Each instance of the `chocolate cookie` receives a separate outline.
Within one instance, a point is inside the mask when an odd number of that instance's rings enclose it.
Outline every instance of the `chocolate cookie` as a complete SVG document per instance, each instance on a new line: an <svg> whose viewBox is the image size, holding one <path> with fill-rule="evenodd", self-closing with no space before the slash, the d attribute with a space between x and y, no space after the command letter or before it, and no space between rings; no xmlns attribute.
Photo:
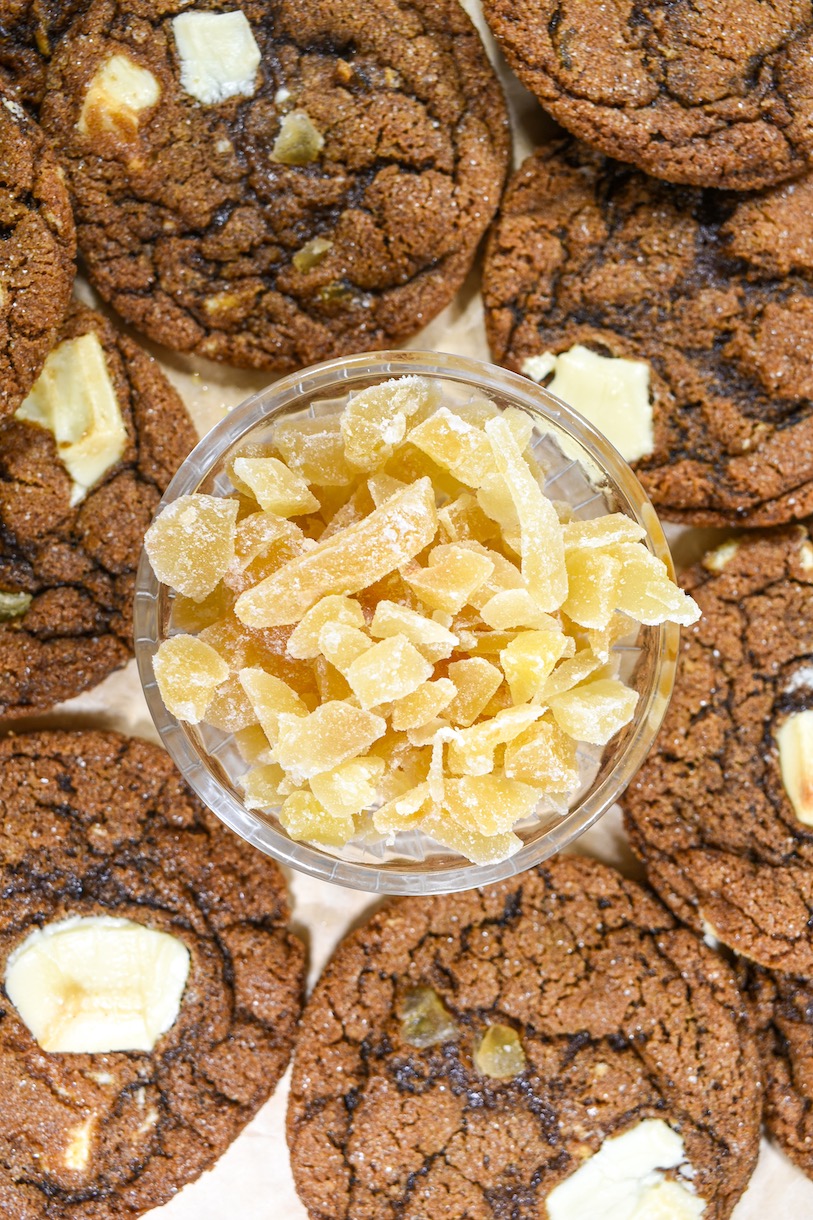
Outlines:
<svg viewBox="0 0 813 1220"><path fill-rule="evenodd" d="M511 67L547 110L567 129L604 152L673 182L738 189L758 188L797 176L811 163L813 19L808 5L789 0L769 7L749 0L720 0L699 6L686 1L642 3L632 0L603 9L585 0L571 0L563 5L550 0L484 0L484 14Z"/></svg>
<svg viewBox="0 0 813 1220"><path fill-rule="evenodd" d="M804 528L795 528L727 543L684 577L683 584L702 608L702 619L684 634L674 695L655 747L623 798L628 833L655 889L680 918L698 930L708 930L739 953L771 968L813 976L813 826L806 808L812 789L804 768L812 756L798 732L808 724L806 710L813 705L813 547Z"/></svg>
<svg viewBox="0 0 813 1220"><path fill-rule="evenodd" d="M35 107L39 105L44 93L48 61L58 41L77 14L87 8L89 0L0 0L0 68L18 99Z"/></svg>
<svg viewBox="0 0 813 1220"><path fill-rule="evenodd" d="M769 1134L804 1173L813 1178L813 1037L813 983L808 979L771 972L759 967L749 966L743 971L743 990L754 1006L765 1093L763 1120Z"/></svg>
<svg viewBox="0 0 813 1220"><path fill-rule="evenodd" d="M315 0L304 9L296 0L243 0L222 14L218 0L168 1L157 16L153 0L98 0L65 38L52 62L42 120L59 148L74 194L80 247L92 282L122 315L153 338L173 348L248 367L287 370L347 352L382 347L415 332L448 303L463 280L498 201L508 158L507 118L502 94L477 34L457 0ZM222 73L211 70L213 45L220 49Z"/></svg>
<svg viewBox="0 0 813 1220"><path fill-rule="evenodd" d="M32 386L55 339L69 303L74 275L75 235L69 196L62 171L38 127L10 96L0 91L0 149L2 153L2 173L0 177L0 418L14 411Z"/></svg>
<svg viewBox="0 0 813 1220"><path fill-rule="evenodd" d="M488 246L483 289L488 337L495 360L543 379L557 367L553 357L576 347L598 363L597 380L613 378L618 369L608 358L642 362L632 367L645 374L634 391L622 387L621 436L614 437L660 511L671 519L694 525L740 524L758 526L783 523L813 513L813 381L807 352L813 343L813 253L809 219L813 203L813 175L752 197L662 185L569 139L551 141L526 161L511 181ZM585 411L589 412L602 386L589 386ZM566 396L556 376L552 388ZM591 416L603 425L597 405ZM640 399L632 417L631 399Z"/></svg>
<svg viewBox="0 0 813 1220"><path fill-rule="evenodd" d="M15 1220L127 1217L163 1203L216 1160L273 1090L288 1061L302 997L304 950L286 928L289 914L284 882L275 864L227 830L187 791L168 757L156 746L110 733L53 733L24 734L0 741L0 868L4 898L0 935L0 963L5 988L0 993L0 1082L4 1100L0 1112L0 1203ZM164 933L187 948L190 965L177 1017L151 1051L63 1053L43 1051L7 997L11 960L35 929L104 916Z"/></svg>
<svg viewBox="0 0 813 1220"><path fill-rule="evenodd" d="M39 381L14 418L0 426L0 716L18 716L49 707L92 686L127 661L132 652L132 605L134 576L146 528L175 469L197 439L182 402L151 357L98 314L74 302ZM82 431L92 429L89 448ZM79 436L77 445L66 442L64 437ZM53 427L64 440L57 448Z"/></svg>
<svg viewBox="0 0 813 1220"><path fill-rule="evenodd" d="M746 1185L756 1160L760 1104L756 1052L733 976L723 962L674 920L652 894L595 861L560 856L537 869L479 892L391 902L343 942L307 1003L295 1056L288 1116L288 1136L296 1186L312 1220L482 1220L592 1214L572 1198L597 1165L615 1157L616 1139L644 1144L656 1133L678 1145L667 1174L665 1160L651 1159L653 1193L670 1195L684 1216L727 1217ZM565 1181L572 1210L556 1208ZM645 1169L635 1155L629 1167L631 1181Z"/></svg>

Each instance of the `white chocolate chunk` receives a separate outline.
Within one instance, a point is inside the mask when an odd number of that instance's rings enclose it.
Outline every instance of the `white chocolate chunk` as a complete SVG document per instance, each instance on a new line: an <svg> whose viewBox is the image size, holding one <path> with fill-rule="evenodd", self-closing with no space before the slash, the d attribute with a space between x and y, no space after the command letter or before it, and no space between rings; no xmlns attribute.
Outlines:
<svg viewBox="0 0 813 1220"><path fill-rule="evenodd" d="M95 1125L95 1117L92 1116L67 1130L70 1138L63 1155L63 1164L68 1170L81 1171L86 1167L89 1159L93 1132Z"/></svg>
<svg viewBox="0 0 813 1220"><path fill-rule="evenodd" d="M661 1120L647 1119L618 1136L604 1140L599 1150L551 1192L546 1201L549 1220L594 1220L599 1213L602 1220L697 1220L705 1212L705 1202L681 1182L666 1179L664 1171L684 1165L686 1161L682 1138Z"/></svg>
<svg viewBox="0 0 813 1220"><path fill-rule="evenodd" d="M790 715L780 727L776 734L782 780L789 799L798 819L806 825L813 825L813 710L806 710Z"/></svg>
<svg viewBox="0 0 813 1220"><path fill-rule="evenodd" d="M245 14L240 10L220 13L189 11L173 17L172 25L181 65L181 86L189 94L205 105L213 105L235 96L252 96L256 89L256 75L261 59L261 53Z"/></svg>
<svg viewBox="0 0 813 1220"><path fill-rule="evenodd" d="M714 572L721 572L739 550L740 542L736 537L721 544L713 550L705 555L702 561L704 567Z"/></svg>
<svg viewBox="0 0 813 1220"><path fill-rule="evenodd" d="M4 988L21 1018L45 1052L100 1053L129 1050L150 1051L177 1018L189 970L190 954L184 943L177 938L126 919L96 916L70 918L33 930L8 958ZM76 1162L81 1160L79 1135L74 1142Z"/></svg>
<svg viewBox="0 0 813 1220"><path fill-rule="evenodd" d="M38 379L16 413L16 418L45 427L54 435L58 455L72 479L71 505L79 503L87 493L122 456L127 442L127 434L102 347L97 335L91 332L60 343L48 356Z"/></svg>
<svg viewBox="0 0 813 1220"><path fill-rule="evenodd" d="M134 134L137 130L142 112L156 104L161 95L161 87L154 75L124 54L115 54L103 63L91 80L84 100L77 126L81 135L89 135L96 126L111 132Z"/></svg>
<svg viewBox="0 0 813 1220"><path fill-rule="evenodd" d="M525 360L521 372L539 382L555 369L555 375L547 388L585 417L604 434L627 461L632 462L652 453L654 449L653 415L649 391L649 363L613 357L604 357L578 344L558 356L548 352Z"/></svg>

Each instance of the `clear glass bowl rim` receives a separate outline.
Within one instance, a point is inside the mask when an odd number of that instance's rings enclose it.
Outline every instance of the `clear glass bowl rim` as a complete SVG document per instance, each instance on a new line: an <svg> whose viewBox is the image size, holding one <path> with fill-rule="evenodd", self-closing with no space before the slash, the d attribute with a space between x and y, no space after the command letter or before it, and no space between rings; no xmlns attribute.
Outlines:
<svg viewBox="0 0 813 1220"><path fill-rule="evenodd" d="M134 604L134 642L138 670L148 707L163 743L188 785L228 827L277 861L323 881L377 894L417 894L450 893L497 882L532 868L572 843L607 811L632 780L651 747L669 703L677 662L679 627L670 623L647 629L654 633L652 680L639 700L634 725L622 754L600 784L535 842L528 843L508 859L489 865L464 864L436 871L388 868L337 859L308 844L292 840L236 800L211 771L180 724L163 705L154 677L152 657L162 637L159 609L161 587L143 550L137 574ZM650 550L674 572L667 541L652 505L632 470L611 443L586 419L542 387L509 370L464 356L418 351L384 351L356 355L318 364L284 377L240 403L200 440L173 477L156 512L181 496L195 492L225 452L260 423L269 423L304 396L338 397L353 388L353 382L407 375L435 376L469 384L486 394L509 395L517 404L570 434L606 473L646 532Z"/></svg>

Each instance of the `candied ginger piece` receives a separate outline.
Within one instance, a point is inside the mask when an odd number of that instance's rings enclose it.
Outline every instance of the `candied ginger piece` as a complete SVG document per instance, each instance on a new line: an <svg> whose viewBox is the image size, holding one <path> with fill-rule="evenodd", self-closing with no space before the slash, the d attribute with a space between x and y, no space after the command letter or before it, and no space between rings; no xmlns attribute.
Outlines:
<svg viewBox="0 0 813 1220"><path fill-rule="evenodd" d="M199 632L199 638L213 647L228 664L230 671L234 673L244 668L259 667L282 679L301 692L316 690L310 666L305 662L288 656L286 648L290 632L288 628L276 628L263 631L247 627L231 614Z"/></svg>
<svg viewBox="0 0 813 1220"><path fill-rule="evenodd" d="M319 802L331 815L339 817L353 816L374 803L377 797L376 785L384 770L384 760L374 757L351 759L330 770L312 777L309 782L311 790Z"/></svg>
<svg viewBox="0 0 813 1220"><path fill-rule="evenodd" d="M622 513L610 513L591 519L570 521L563 525L562 533L565 550L582 550L586 548L602 548L613 544L637 542L646 536L646 530L631 518Z"/></svg>
<svg viewBox="0 0 813 1220"><path fill-rule="evenodd" d="M234 731L233 735L235 744L243 760L250 764L259 763L271 765L271 751L267 737L259 724L255 723L246 728ZM284 774L281 768L278 768L281 778Z"/></svg>
<svg viewBox="0 0 813 1220"><path fill-rule="evenodd" d="M320 651L327 661L346 677L349 666L360 656L373 646L372 641L365 631L346 623L338 622L328 622L321 629L319 635L319 645Z"/></svg>
<svg viewBox="0 0 813 1220"><path fill-rule="evenodd" d="M378 833L388 835L397 833L419 824L426 811L431 807L432 801L428 783L424 781L414 787L390 799L373 812L372 818L374 827Z"/></svg>
<svg viewBox="0 0 813 1220"><path fill-rule="evenodd" d="M430 763L431 750L424 748L414 748L405 735L390 729L371 747L370 755L382 759L386 767L379 783L379 794L383 801L387 801L403 794L422 782L426 779Z"/></svg>
<svg viewBox="0 0 813 1220"><path fill-rule="evenodd" d="M470 604L479 610L497 593L507 591L525 589L521 573L515 563L496 551L472 542L460 544L476 549L490 560L494 566L494 570L486 581L470 598Z"/></svg>
<svg viewBox="0 0 813 1220"><path fill-rule="evenodd" d="M242 571L256 559L266 556L271 549L281 543L291 546L294 554L304 539L304 534L298 526L273 512L260 511L252 513L238 522L235 535L235 565Z"/></svg>
<svg viewBox="0 0 813 1220"><path fill-rule="evenodd" d="M471 424L445 406L441 406L434 414L411 430L408 439L410 443L425 453L437 464L451 473L461 482L471 487L479 487L486 476L495 470L489 443L480 428Z"/></svg>
<svg viewBox="0 0 813 1220"><path fill-rule="evenodd" d="M322 514L327 522L319 540L326 540L341 530L364 519L376 507L365 483L361 483L347 500L346 489L320 489L323 506ZM325 513L325 501L328 492L334 496L343 495L341 503L333 504L332 511Z"/></svg>
<svg viewBox="0 0 813 1220"><path fill-rule="evenodd" d="M192 724L200 723L218 686L229 677L229 668L215 650L197 637L186 635L177 635L162 641L153 659L154 672L161 696L168 710L179 719Z"/></svg>
<svg viewBox="0 0 813 1220"><path fill-rule="evenodd" d="M639 694L617 679L602 678L565 692L550 701L552 715L561 729L575 740L603 746L622 728L632 720Z"/></svg>
<svg viewBox="0 0 813 1220"><path fill-rule="evenodd" d="M419 412L424 414L434 409L441 399L438 384L422 377L412 375L394 378L351 395L341 417L341 429L348 461L363 470L372 470L382 465L404 438L407 430L407 420Z"/></svg>
<svg viewBox="0 0 813 1220"><path fill-rule="evenodd" d="M522 846L522 840L513 832L487 836L475 830L464 828L437 810L431 808L420 823L422 831L433 840L463 856L475 864L482 865L501 862L516 853Z"/></svg>
<svg viewBox="0 0 813 1220"><path fill-rule="evenodd" d="M354 693L363 708L369 708L387 702L400 699L410 694L431 677L433 668L404 635L396 635L382 640L369 648L349 664L344 673Z"/></svg>
<svg viewBox="0 0 813 1220"><path fill-rule="evenodd" d="M470 493L463 493L438 511L439 523L443 542L460 542L471 540L486 544L495 540L501 540L501 532L498 524L485 514L475 498Z"/></svg>
<svg viewBox="0 0 813 1220"><path fill-rule="evenodd" d="M488 836L509 832L520 821L531 814L539 801L540 794L538 788L515 780L492 774L445 779L442 810L464 829L473 830Z"/></svg>
<svg viewBox="0 0 813 1220"><path fill-rule="evenodd" d="M383 503L399 491L403 490L408 484L380 470L367 480L367 487L371 498L376 507Z"/></svg>
<svg viewBox="0 0 813 1220"><path fill-rule="evenodd" d="M521 548L521 568L526 586L541 610L549 612L558 609L566 597L568 589L561 526L552 503L543 493L524 461L511 429L506 420L497 418L487 422L485 426L499 471L508 486L520 524Z"/></svg>
<svg viewBox="0 0 813 1220"><path fill-rule="evenodd" d="M195 493L180 497L165 507L146 532L144 546L156 576L160 581L197 602L203 601L216 587L226 572L234 557L236 521L239 506L236 500Z"/></svg>
<svg viewBox="0 0 813 1220"><path fill-rule="evenodd" d="M293 658L312 659L320 654L319 635L323 627L329 623L342 623L359 628L364 626L365 621L363 612L358 602L344 595L328 595L320 600L307 611L289 636L287 650Z"/></svg>
<svg viewBox="0 0 813 1220"><path fill-rule="evenodd" d="M638 636L638 625L628 617L620 613L616 613L604 629L587 631L588 644L593 653L604 662L608 660L613 647L623 639L632 644Z"/></svg>
<svg viewBox="0 0 813 1220"><path fill-rule="evenodd" d="M640 543L614 545L609 552L621 563L621 575L618 588L617 608L640 623L654 625L669 621L689 626L698 620L701 612L695 601L671 580L665 564Z"/></svg>
<svg viewBox="0 0 813 1220"><path fill-rule="evenodd" d="M500 653L500 661L515 704L521 704L540 694L557 661L569 650L575 648L572 639L566 635L557 624L554 630L530 630L520 632Z"/></svg>
<svg viewBox="0 0 813 1220"><path fill-rule="evenodd" d="M530 705L523 705L506 709L487 721L455 731L454 738L449 744L448 763L450 771L455 774L482 775L492 771L494 766L494 754L497 746L511 741L543 715L544 708Z"/></svg>
<svg viewBox="0 0 813 1220"><path fill-rule="evenodd" d="M258 723L258 717L237 675L232 675L217 688L205 712L206 723L217 729L233 733Z"/></svg>
<svg viewBox="0 0 813 1220"><path fill-rule="evenodd" d="M449 656L458 643L458 638L442 625L409 608L392 601L385 599L377 603L370 628L371 634L378 638L387 638L397 635L403 635L422 652L429 661L434 662Z"/></svg>
<svg viewBox="0 0 813 1220"><path fill-rule="evenodd" d="M352 691L343 675L321 655L313 661L313 668L320 702L339 701L345 701L352 698Z"/></svg>
<svg viewBox="0 0 813 1220"><path fill-rule="evenodd" d="M403 1004L401 1024L401 1036L403 1041L412 1046L421 1049L457 1039L459 1032L457 1026L440 998L433 989L426 987L414 987L407 992Z"/></svg>
<svg viewBox="0 0 813 1220"><path fill-rule="evenodd" d="M171 602L171 625L173 629L190 633L198 632L217 622L232 610L235 599L233 592L219 583L213 591L200 602L179 594Z"/></svg>
<svg viewBox="0 0 813 1220"><path fill-rule="evenodd" d="M474 1062L477 1069L482 1075L504 1080L518 1077L527 1068L527 1060L518 1034L512 1027L501 1024L495 1024L488 1027L474 1053Z"/></svg>
<svg viewBox="0 0 813 1220"><path fill-rule="evenodd" d="M506 588L497 592L480 608L481 617L486 624L496 630L521 629L555 630L559 628L558 621L552 616L541 611L525 588Z"/></svg>
<svg viewBox="0 0 813 1220"><path fill-rule="evenodd" d="M282 420L274 427L274 441L289 469L297 473L308 483L319 487L352 485L359 472L347 462L338 414L313 417L305 417Z"/></svg>
<svg viewBox="0 0 813 1220"><path fill-rule="evenodd" d="M251 768L240 780L244 795L244 803L248 809L266 809L278 806L282 795L280 788L284 787L285 773L277 763L264 763Z"/></svg>
<svg viewBox="0 0 813 1220"><path fill-rule="evenodd" d="M295 791L289 795L283 803L278 814L280 824L291 839L308 841L331 847L342 847L356 834L355 822L352 816L331 814L323 808L310 791Z"/></svg>
<svg viewBox="0 0 813 1220"><path fill-rule="evenodd" d="M576 686L602 667L604 661L589 649L583 649L570 658L562 661L555 669L546 682L542 692L542 699L547 703L560 694Z"/></svg>
<svg viewBox="0 0 813 1220"><path fill-rule="evenodd" d="M233 462L233 471L249 489L263 510L274 513L283 518L305 514L319 509L319 502L309 489L304 478L287 467L285 463L274 457L255 458L238 456Z"/></svg>
<svg viewBox="0 0 813 1220"><path fill-rule="evenodd" d="M600 630L606 627L613 615L618 604L621 567L620 561L606 552L596 549L570 550L566 556L568 579L568 595L561 609L575 622L584 627Z"/></svg>
<svg viewBox="0 0 813 1220"><path fill-rule="evenodd" d="M521 552L521 534L519 518L514 501L507 483L500 474L495 472L487 477L476 493L476 499L483 512L497 523L501 532L503 546L508 548L517 554Z"/></svg>
<svg viewBox="0 0 813 1220"><path fill-rule="evenodd" d="M547 792L560 793L570 793L578 786L580 778L575 743L555 723L542 719L505 746L504 769L507 777L542 788Z"/></svg>
<svg viewBox="0 0 813 1220"><path fill-rule="evenodd" d="M381 717L342 701L331 701L322 704L307 716L279 715L279 736L276 746L276 759L296 782L303 782L324 771L331 770L348 759L366 754L373 742L386 732L386 721Z"/></svg>
<svg viewBox="0 0 813 1220"><path fill-rule="evenodd" d="M392 711L391 721L393 728L400 731L419 728L432 721L456 697L457 691L454 683L447 678L442 678L425 682L411 693L395 701Z"/></svg>
<svg viewBox="0 0 813 1220"><path fill-rule="evenodd" d="M457 544L441 544L429 551L427 568L411 565L403 567L403 577L423 603L432 608L455 614L466 604L471 594L485 582L493 571L494 565L488 557L466 547L462 547Z"/></svg>
<svg viewBox="0 0 813 1220"><path fill-rule="evenodd" d="M453 722L463 727L471 726L495 694L503 681L503 674L499 669L484 658L475 657L450 663L448 667L448 676L456 688L456 696L446 709L446 715Z"/></svg>
<svg viewBox="0 0 813 1220"><path fill-rule="evenodd" d="M279 719L282 714L303 717L308 716L308 708L296 691L280 679L260 668L242 668L238 675L239 681L271 745L275 745L279 735Z"/></svg>
<svg viewBox="0 0 813 1220"><path fill-rule="evenodd" d="M363 520L340 531L327 540L318 542L308 552L290 561L275 573L241 595L234 606L237 616L250 627L261 627L295 623L321 598L330 593L347 594L363 589L412 559L432 541L436 532L437 520L433 488L428 479L421 479L393 497Z"/></svg>

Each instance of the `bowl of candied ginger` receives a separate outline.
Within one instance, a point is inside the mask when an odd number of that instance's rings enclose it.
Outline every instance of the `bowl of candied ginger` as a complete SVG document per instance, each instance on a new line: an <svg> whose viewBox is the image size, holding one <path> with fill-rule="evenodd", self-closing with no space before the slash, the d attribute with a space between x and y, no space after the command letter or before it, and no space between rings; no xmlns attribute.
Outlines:
<svg viewBox="0 0 813 1220"><path fill-rule="evenodd" d="M593 426L540 386L505 370L452 355L391 352L332 361L283 379L234 410L202 440L177 472L146 535L135 598L135 640L141 681L161 738L189 785L228 826L279 861L323 879L371 892L448 892L494 881L531 867L574 840L610 807L634 775L655 737L671 693L680 627L698 619L697 606L675 583L666 541L653 509L628 465Z"/></svg>

